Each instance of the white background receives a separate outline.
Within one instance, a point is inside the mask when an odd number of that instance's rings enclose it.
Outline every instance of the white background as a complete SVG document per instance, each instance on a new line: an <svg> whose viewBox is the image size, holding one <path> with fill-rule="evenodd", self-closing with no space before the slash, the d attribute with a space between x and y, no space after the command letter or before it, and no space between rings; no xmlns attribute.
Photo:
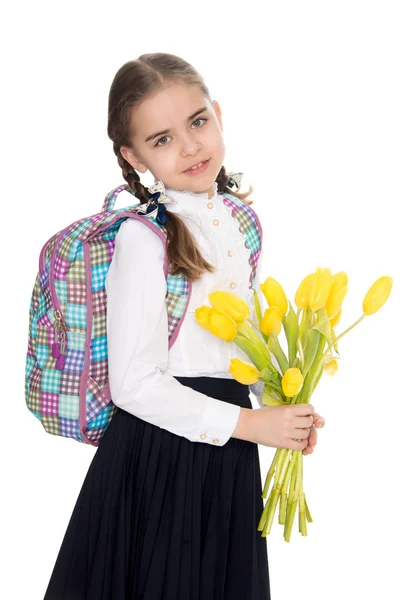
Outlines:
<svg viewBox="0 0 400 600"><path fill-rule="evenodd" d="M243 190L253 184L254 207L263 223L265 256L262 277L273 276L281 282L291 300L302 278L318 266L348 272L349 289L338 334L360 317L363 294L384 273L394 278L392 295L379 313L366 319L342 341L340 369L335 377L323 376L311 403L327 420L313 455L304 457L304 486L314 522L308 524L308 537L299 535L296 520L289 545L283 539L283 527L275 520L268 544L272 600L324 600L362 598L398 598L399 524L397 492L399 433L399 269L400 47L400 15L398 1L373 1L197 2L134 3L130 2L38 2L11 3L3 10L2 57L2 292L2 395L1 478L2 554L1 596L9 600L42 599L75 501L96 448L47 434L24 404L24 374L27 343L29 302L38 266L39 253L47 238L71 222L99 211L106 192L124 182L106 132L108 91L115 73L125 62L147 52L164 51L182 56L199 70L222 109L227 171L244 171ZM275 450L260 446L263 483ZM142 181L148 186L154 181L148 173Z"/></svg>

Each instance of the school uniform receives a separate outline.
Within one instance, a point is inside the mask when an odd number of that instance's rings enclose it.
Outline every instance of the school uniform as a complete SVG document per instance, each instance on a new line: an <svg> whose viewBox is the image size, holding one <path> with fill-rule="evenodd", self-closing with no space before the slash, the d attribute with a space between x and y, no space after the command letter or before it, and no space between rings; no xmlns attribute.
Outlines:
<svg viewBox="0 0 400 600"><path fill-rule="evenodd" d="M203 256L217 268L214 273L204 272L200 281L194 282L186 314L174 344L168 347L168 317L165 305L166 283L163 267L165 251L161 239L139 219L128 219L121 225L116 237L114 255L106 278L108 358L109 380L112 399L117 411L101 440L85 478L59 552L44 600L271 600L266 540L257 529L263 508L261 477L257 443L232 438L241 407L252 409L249 392L253 393L261 407L262 384L244 385L236 381L229 372L230 360L235 357L251 362L235 344L221 340L199 325L195 317L195 308L209 303L208 294L218 289L232 291L248 302L254 316L253 293L249 285L251 266L242 233L214 184L213 196L165 187L166 195L174 201L166 209L180 215L193 235ZM259 289L260 260L255 285Z"/></svg>

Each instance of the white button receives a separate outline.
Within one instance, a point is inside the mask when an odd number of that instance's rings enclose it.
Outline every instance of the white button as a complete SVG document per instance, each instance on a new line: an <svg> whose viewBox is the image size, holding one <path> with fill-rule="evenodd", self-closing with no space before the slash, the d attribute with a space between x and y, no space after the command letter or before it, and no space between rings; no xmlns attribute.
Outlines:
<svg viewBox="0 0 400 600"><path fill-rule="evenodd" d="M219 220L218 219L214 219L213 222L213 223L216 227L219 223Z"/></svg>
<svg viewBox="0 0 400 600"><path fill-rule="evenodd" d="M228 255L230 256L234 255L233 254L232 250L228 250Z"/></svg>
<svg viewBox="0 0 400 600"><path fill-rule="evenodd" d="M232 288L232 289L236 288L236 284L235 282L231 282L230 284L230 288Z"/></svg>
<svg viewBox="0 0 400 600"><path fill-rule="evenodd" d="M213 209L213 205L214 206L212 202L209 202L207 205L207 207L211 209L212 207Z"/></svg>
<svg viewBox="0 0 400 600"><path fill-rule="evenodd" d="M200 437L201 439L205 439L207 437L205 433L201 434Z"/></svg>
<svg viewBox="0 0 400 600"><path fill-rule="evenodd" d="M213 442L214 444L218 444L219 442L219 440L218 439L214 439Z"/></svg>

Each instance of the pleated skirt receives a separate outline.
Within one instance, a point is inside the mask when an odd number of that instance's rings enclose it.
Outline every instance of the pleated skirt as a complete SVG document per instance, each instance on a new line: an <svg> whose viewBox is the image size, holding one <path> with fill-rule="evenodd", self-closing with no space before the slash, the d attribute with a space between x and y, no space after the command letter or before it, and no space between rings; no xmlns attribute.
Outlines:
<svg viewBox="0 0 400 600"><path fill-rule="evenodd" d="M263 508L261 475L257 444L232 437L221 447L207 443L194 442L140 419L119 408L102 438L89 467L70 519L43 600L271 600L266 540L257 529ZM248 387L234 380L209 377L175 377L179 382L209 396L246 408L252 408Z"/></svg>

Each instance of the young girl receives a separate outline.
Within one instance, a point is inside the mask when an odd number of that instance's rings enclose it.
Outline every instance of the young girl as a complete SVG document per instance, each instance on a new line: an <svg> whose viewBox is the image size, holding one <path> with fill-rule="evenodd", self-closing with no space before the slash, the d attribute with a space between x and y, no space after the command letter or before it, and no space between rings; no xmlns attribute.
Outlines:
<svg viewBox="0 0 400 600"><path fill-rule="evenodd" d="M246 386L233 379L229 369L231 358L249 359L236 345L220 340L198 324L194 312L214 290L232 290L251 304L254 292L249 287L250 261L239 224L221 198L225 191L245 200L252 190L243 195L230 189L236 178L228 176L223 165L225 153L220 105L211 96L200 75L184 60L168 53L145 54L119 68L110 89L108 130L123 176L143 206L143 219L126 219L117 233L113 258L107 276L107 323L109 380L112 398L117 410L97 449L80 492L44 598L50 600L269 600L270 592L266 539L256 530L263 508L261 477L257 444L295 449L308 454L316 443L315 422L325 423L310 405L265 408L260 401L260 386ZM172 275L181 273L193 283L190 302L178 336L169 351L168 342L169 321L166 306L165 250L161 239L143 222L150 192L140 181L139 174L150 170L156 181L152 189L160 191L156 217L162 219L167 231L167 255ZM252 410L248 387L256 394L262 409ZM260 286L258 265L256 290Z"/></svg>

